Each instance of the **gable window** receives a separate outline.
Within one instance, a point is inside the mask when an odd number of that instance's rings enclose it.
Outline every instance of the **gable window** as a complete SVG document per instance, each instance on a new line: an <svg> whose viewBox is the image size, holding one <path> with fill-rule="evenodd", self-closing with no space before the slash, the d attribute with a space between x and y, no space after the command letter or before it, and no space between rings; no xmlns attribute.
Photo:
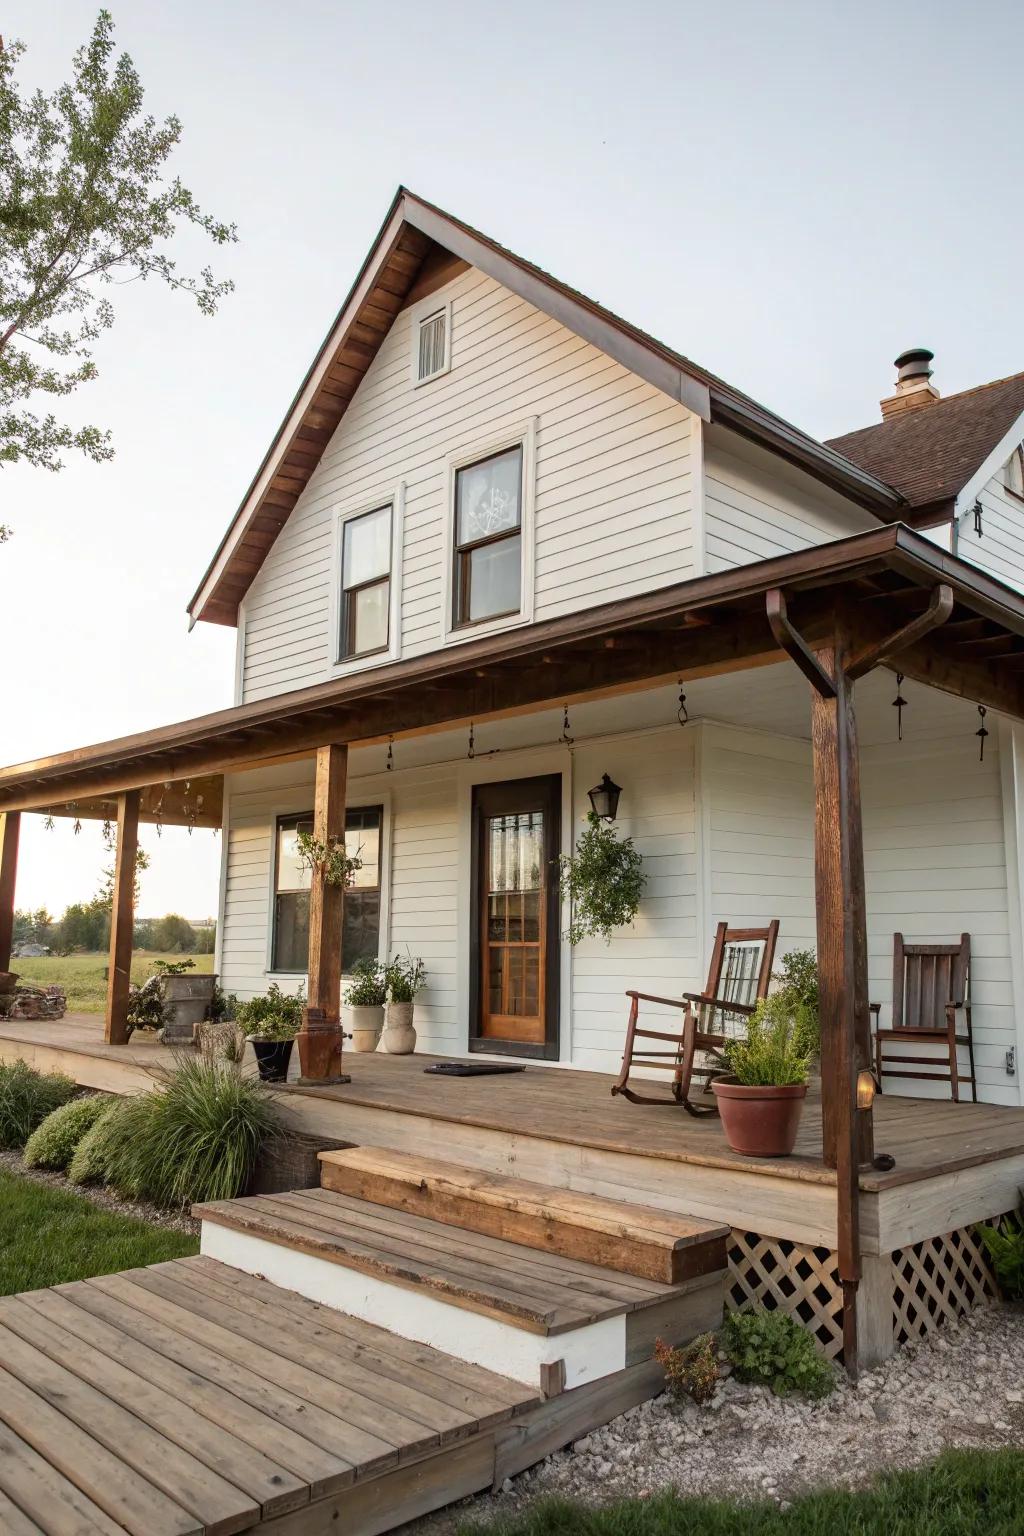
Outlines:
<svg viewBox="0 0 1024 1536"><path fill-rule="evenodd" d="M450 366L451 307L447 302L441 305L420 310L414 324L413 338L414 354L414 379L416 384L425 383L447 372Z"/></svg>
<svg viewBox="0 0 1024 1536"><path fill-rule="evenodd" d="M521 606L522 558L523 452L521 445L456 469L455 480L455 525L452 624L457 627L518 613Z"/></svg>
<svg viewBox="0 0 1024 1536"><path fill-rule="evenodd" d="M391 595L392 506L387 505L348 519L343 523L342 542L339 659L346 660L388 650Z"/></svg>
<svg viewBox="0 0 1024 1536"><path fill-rule="evenodd" d="M361 867L355 873L352 885L345 889L342 949L342 969L347 974L358 960L377 957L379 946L381 883L382 806L347 808L345 838L347 854L361 859ZM312 814L285 816L277 820L273 928L271 970L276 973L306 974L308 965L310 870L298 859L297 832L313 830Z"/></svg>

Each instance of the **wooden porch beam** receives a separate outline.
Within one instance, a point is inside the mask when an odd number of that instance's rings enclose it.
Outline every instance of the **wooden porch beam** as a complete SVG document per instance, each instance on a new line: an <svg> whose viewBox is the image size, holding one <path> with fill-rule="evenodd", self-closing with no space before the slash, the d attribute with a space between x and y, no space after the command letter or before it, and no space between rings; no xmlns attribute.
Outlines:
<svg viewBox="0 0 1024 1536"><path fill-rule="evenodd" d="M815 692L825 697L835 697L836 687L832 678L802 637L790 624L785 595L780 588L772 588L766 594L766 610L769 626L778 645L795 663L811 684Z"/></svg>
<svg viewBox="0 0 1024 1536"><path fill-rule="evenodd" d="M848 678L852 682L917 642L947 621L953 610L954 598L952 589L947 583L936 585L926 610L886 637L875 640L863 647L847 662L845 670Z"/></svg>
<svg viewBox="0 0 1024 1536"><path fill-rule="evenodd" d="M0 971L9 970L13 941L13 934L18 851L20 832L20 812L0 813Z"/></svg>
<svg viewBox="0 0 1024 1536"><path fill-rule="evenodd" d="M303 1080L311 1082L336 1082L349 1080L341 1074L342 1038L340 1019L344 886L328 882L324 868L313 866L309 898L308 998L298 1041ZM314 839L329 848L344 841L348 751L345 745L326 745L317 749L314 803Z"/></svg>
<svg viewBox="0 0 1024 1536"><path fill-rule="evenodd" d="M139 790L131 789L118 796L117 826L106 1011L104 1037L107 1044L124 1044L129 1038L127 1022L133 935L135 874L138 846Z"/></svg>

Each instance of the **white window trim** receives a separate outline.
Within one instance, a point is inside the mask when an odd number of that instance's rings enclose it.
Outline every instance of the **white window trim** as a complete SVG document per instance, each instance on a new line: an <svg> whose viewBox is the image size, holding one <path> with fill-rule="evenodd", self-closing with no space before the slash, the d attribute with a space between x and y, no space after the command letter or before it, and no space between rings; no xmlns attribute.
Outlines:
<svg viewBox="0 0 1024 1536"><path fill-rule="evenodd" d="M376 496L345 505L338 509L335 516L331 566L329 614L329 637L330 675L339 676L370 669L401 659L401 595L403 532L406 488L404 481L380 491ZM342 658L340 628L344 532L346 523L388 505L391 509L391 550L389 624L389 641L387 649L362 656Z"/></svg>
<svg viewBox="0 0 1024 1536"><path fill-rule="evenodd" d="M451 455L446 462L446 484L442 632L444 645L456 645L484 636L533 623L535 607L535 498L537 417L532 418L500 435L479 440ZM454 588L455 514L456 471L476 462L517 447L522 449L523 478L521 510L521 604L519 612L464 626L456 626L453 621Z"/></svg>
<svg viewBox="0 0 1024 1536"><path fill-rule="evenodd" d="M451 368L452 340L452 307L450 299L438 301L436 296L429 296L413 307L411 314L411 349L410 368L412 385L415 389L424 386L447 374ZM424 321L443 312L445 316L445 352L442 366L430 374L420 378L419 372L420 329Z"/></svg>
<svg viewBox="0 0 1024 1536"><path fill-rule="evenodd" d="M266 939L265 979L267 983L277 982L285 992L295 992L300 982L308 984L308 976L301 972L273 970L274 923L277 861L277 825L281 817L303 814L311 810L313 799L313 784L304 790L290 791L281 797L270 815L270 856L267 874L268 904ZM364 806L377 805L382 807L378 957L383 963L390 957L390 905L391 883L392 799L391 789L376 789L358 781L349 781L345 808L359 809Z"/></svg>

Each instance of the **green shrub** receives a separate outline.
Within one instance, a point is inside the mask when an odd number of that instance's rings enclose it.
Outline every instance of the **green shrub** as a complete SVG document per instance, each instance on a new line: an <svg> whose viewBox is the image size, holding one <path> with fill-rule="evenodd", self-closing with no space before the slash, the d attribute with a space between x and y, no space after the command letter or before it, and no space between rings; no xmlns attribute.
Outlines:
<svg viewBox="0 0 1024 1536"><path fill-rule="evenodd" d="M801 1392L812 1398L824 1398L834 1389L836 1382L834 1367L819 1353L812 1335L789 1314L780 1310L767 1310L727 1313L721 1335L721 1343L740 1381L767 1384L776 1395L784 1397L795 1391Z"/></svg>
<svg viewBox="0 0 1024 1536"><path fill-rule="evenodd" d="M106 1158L107 1140L111 1123L119 1114L123 1113L130 1101L126 1099L114 1099L106 1098L102 1113L78 1143L68 1166L68 1179L73 1184L101 1183L106 1179Z"/></svg>
<svg viewBox="0 0 1024 1536"><path fill-rule="evenodd" d="M66 1170L82 1138L109 1107L110 1099L102 1094L70 1100L50 1113L33 1132L25 1146L24 1161L27 1166Z"/></svg>
<svg viewBox="0 0 1024 1536"><path fill-rule="evenodd" d="M1018 1213L1007 1215L1003 1231L989 1224L978 1225L978 1232L990 1257L998 1284L1005 1299L1015 1301L1024 1300L1024 1215Z"/></svg>
<svg viewBox="0 0 1024 1536"><path fill-rule="evenodd" d="M378 959L365 958L352 965L351 978L344 994L344 1001L350 1006L364 1006L375 1007L384 1005L387 993L387 970Z"/></svg>
<svg viewBox="0 0 1024 1536"><path fill-rule="evenodd" d="M258 1082L244 1077L227 1064L184 1057L168 1075L165 1084L152 1092L122 1101L113 1114L98 1121L94 1145L83 1151L82 1166L74 1172L85 1172L86 1157L107 1182L128 1198L145 1198L162 1205L185 1206L195 1202L233 1198L245 1190L264 1138L279 1129L279 1119L271 1098Z"/></svg>
<svg viewBox="0 0 1024 1536"><path fill-rule="evenodd" d="M0 1149L9 1150L23 1147L36 1127L55 1109L72 1098L78 1090L71 1078L57 1074L41 1074L22 1060L11 1063L0 1063Z"/></svg>

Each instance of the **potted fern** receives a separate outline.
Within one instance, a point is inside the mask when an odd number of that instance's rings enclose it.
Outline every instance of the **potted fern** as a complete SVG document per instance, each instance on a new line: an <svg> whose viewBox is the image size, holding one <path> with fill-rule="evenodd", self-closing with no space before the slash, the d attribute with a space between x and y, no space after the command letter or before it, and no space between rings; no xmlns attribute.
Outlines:
<svg viewBox="0 0 1024 1536"><path fill-rule="evenodd" d="M238 1004L235 1013L235 1022L245 1033L246 1039L252 1044L260 1079L271 1082L286 1080L294 1040L302 1021L303 997L285 994L276 983L271 983L267 993Z"/></svg>
<svg viewBox="0 0 1024 1536"><path fill-rule="evenodd" d="M817 1044L816 1019L811 1009L786 989L761 1000L748 1021L746 1036L727 1043L719 1054L727 1074L711 1082L727 1142L735 1152L760 1157L778 1157L792 1154L807 1088L807 1080Z"/></svg>
<svg viewBox="0 0 1024 1536"><path fill-rule="evenodd" d="M609 944L615 929L632 923L636 917L646 880L642 857L629 837L622 838L592 810L587 816L585 828L578 837L573 854L559 859L561 897L570 903L571 921L565 936L574 947L589 937L599 937Z"/></svg>
<svg viewBox="0 0 1024 1536"><path fill-rule="evenodd" d="M375 1052L379 1043L384 1023L384 1009L387 992L387 971L378 959L364 959L352 966L351 979L343 997L349 1011L348 1018L351 1026L353 1050L359 1053Z"/></svg>

